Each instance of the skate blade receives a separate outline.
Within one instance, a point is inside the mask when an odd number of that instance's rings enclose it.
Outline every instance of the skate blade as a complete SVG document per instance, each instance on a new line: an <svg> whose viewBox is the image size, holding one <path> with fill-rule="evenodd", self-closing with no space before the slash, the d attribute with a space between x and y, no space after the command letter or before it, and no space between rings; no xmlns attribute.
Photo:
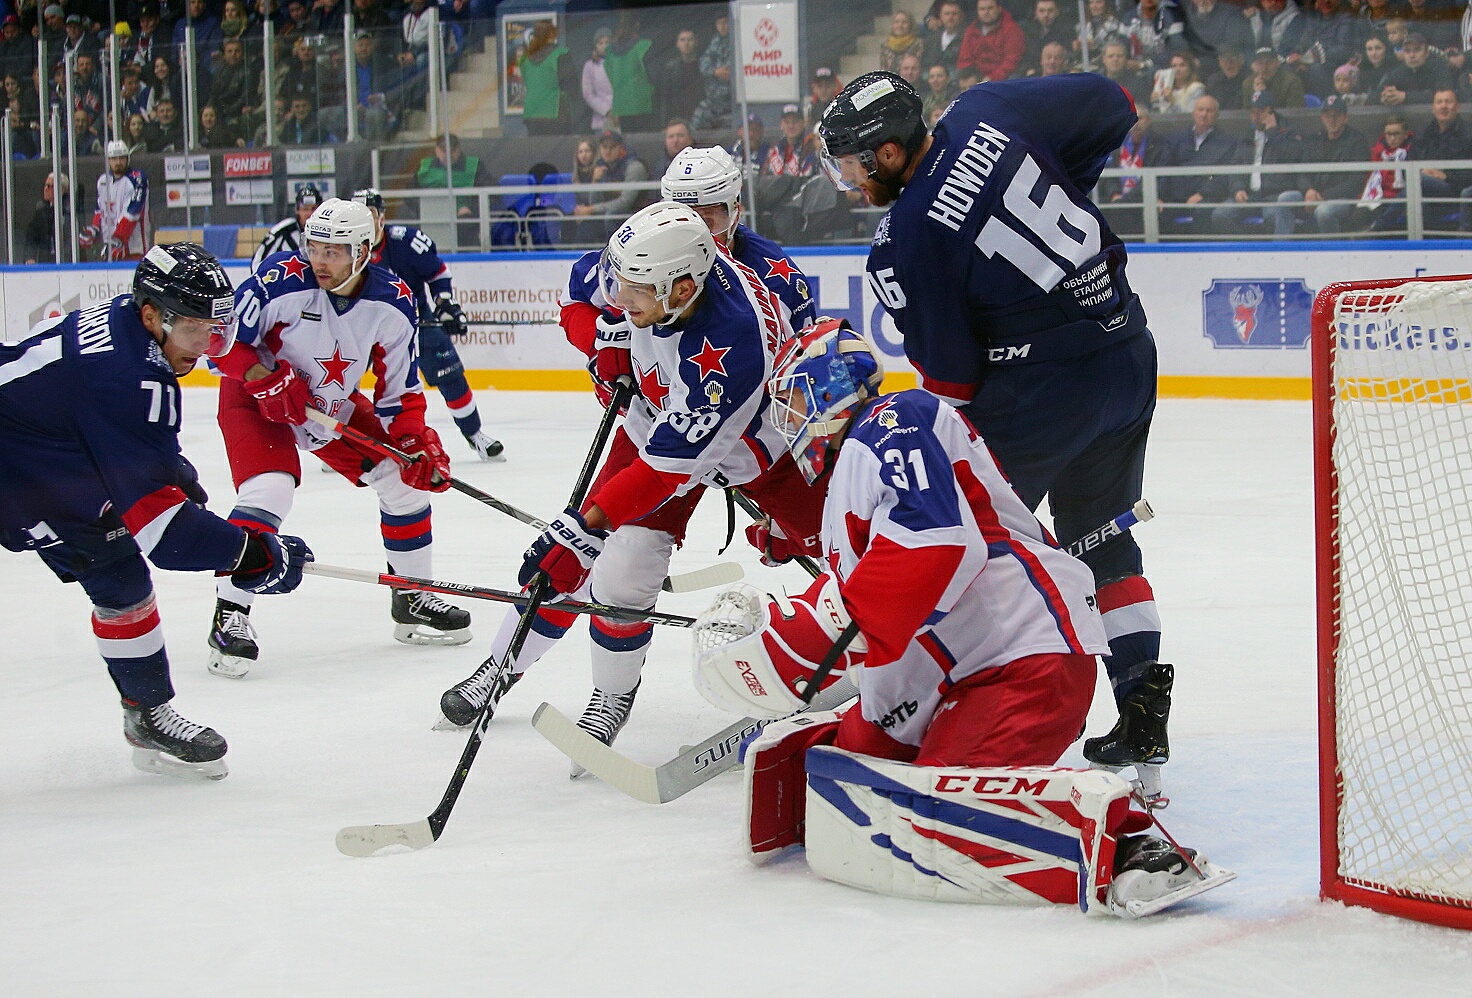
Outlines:
<svg viewBox="0 0 1472 998"><path fill-rule="evenodd" d="M463 725L457 724L451 720L441 712L438 718L432 727L432 730L439 731L464 731L469 727L469 723Z"/></svg>
<svg viewBox="0 0 1472 998"><path fill-rule="evenodd" d="M480 462L490 464L495 464L506 463L506 459L503 452L495 455L478 455Z"/></svg>
<svg viewBox="0 0 1472 998"><path fill-rule="evenodd" d="M420 624L396 624L394 638L401 643L420 646L456 646L465 644L471 641L473 636L469 627L455 631L443 632Z"/></svg>
<svg viewBox="0 0 1472 998"><path fill-rule="evenodd" d="M569 772L569 780L577 780L586 775L588 771L576 761L570 763Z"/></svg>
<svg viewBox="0 0 1472 998"><path fill-rule="evenodd" d="M212 674L232 679L239 679L248 675L251 669L252 660L237 656L226 655L216 650L212 650L207 665L208 671Z"/></svg>
<svg viewBox="0 0 1472 998"><path fill-rule="evenodd" d="M1236 879L1237 875L1234 871L1219 867L1207 861L1200 863L1202 877L1165 894L1149 900L1130 900L1122 903L1117 901L1111 892L1108 904L1111 912L1122 917L1132 919L1143 918L1174 906L1184 901Z"/></svg>
<svg viewBox="0 0 1472 998"><path fill-rule="evenodd" d="M228 768L223 758L209 762L191 763L177 759L158 750L134 746L131 754L134 767L145 773L190 779L220 780L228 776Z"/></svg>

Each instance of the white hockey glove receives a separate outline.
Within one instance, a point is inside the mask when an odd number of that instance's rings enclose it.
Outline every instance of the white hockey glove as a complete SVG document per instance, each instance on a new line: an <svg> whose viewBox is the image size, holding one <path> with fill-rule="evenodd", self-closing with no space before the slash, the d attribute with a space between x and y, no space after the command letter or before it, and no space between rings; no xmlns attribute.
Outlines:
<svg viewBox="0 0 1472 998"><path fill-rule="evenodd" d="M782 717L805 706L802 698L812 676L850 621L840 596L836 578L825 573L797 598L770 597L745 584L722 592L710 609L699 617L693 629L695 653L693 677L697 690L712 704L735 713L762 718ZM839 679L848 668L862 663L868 645L860 633L843 653L820 688L825 688Z"/></svg>

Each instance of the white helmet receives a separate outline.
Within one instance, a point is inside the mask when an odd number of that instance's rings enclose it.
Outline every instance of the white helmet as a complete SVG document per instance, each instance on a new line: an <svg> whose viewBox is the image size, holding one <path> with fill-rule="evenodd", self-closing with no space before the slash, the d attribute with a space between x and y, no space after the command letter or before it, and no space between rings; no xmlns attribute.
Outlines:
<svg viewBox="0 0 1472 998"><path fill-rule="evenodd" d="M358 247L365 246L371 250L375 235L375 225L372 213L365 205L337 198L332 198L323 202L316 208L303 227L302 254L306 256L306 243L310 241L346 245L353 248L354 266L350 276L341 284L330 290L337 294L367 267L368 254L364 253L362 265L357 263Z"/></svg>
<svg viewBox="0 0 1472 998"><path fill-rule="evenodd" d="M130 157L130 150L128 144L121 140L114 139L107 143L105 151L105 157L109 159L121 157L126 158Z"/></svg>
<svg viewBox="0 0 1472 998"><path fill-rule="evenodd" d="M713 236L699 215L687 206L670 202L659 202L635 213L614 232L600 259L600 279L605 300L614 303L622 283L651 286L656 299L666 311L671 311L668 302L675 281L685 275L694 279L698 294L712 266L717 252ZM672 315L661 324L673 322L676 316Z"/></svg>
<svg viewBox="0 0 1472 998"><path fill-rule="evenodd" d="M742 172L735 160L725 149L716 146L707 148L686 148L676 155L661 180L661 191L663 199L693 206L724 205L731 224L724 232L714 234L725 242L738 221L742 183Z"/></svg>

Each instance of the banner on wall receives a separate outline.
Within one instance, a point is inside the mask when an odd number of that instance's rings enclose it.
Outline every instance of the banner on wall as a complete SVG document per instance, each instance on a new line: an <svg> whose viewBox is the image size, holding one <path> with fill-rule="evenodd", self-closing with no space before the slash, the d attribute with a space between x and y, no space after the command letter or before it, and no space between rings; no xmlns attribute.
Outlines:
<svg viewBox="0 0 1472 998"><path fill-rule="evenodd" d="M1330 282L1465 272L1465 252L1422 243L1401 249L1195 252L1186 249L1132 250L1129 281L1142 298L1157 345L1162 377L1208 379L1206 394L1232 395L1231 379L1280 379L1301 384L1309 377L1309 313L1314 293ZM577 253L450 260L456 296L470 319L508 325L476 327L458 346L466 367L474 371L529 372L519 383L531 387L554 387L555 378L540 384L531 372L582 372L586 359L566 341L557 321L570 267ZM865 249L795 253L790 259L802 272L790 269L788 259L768 261L768 273L780 276L816 299L819 313L847 319L882 351L888 371L911 372L900 337L864 276ZM47 315L82 307L129 290L132 267L45 268L32 267L0 271L4 302L28 305L5 309L5 338L14 341ZM1347 349L1381 349L1378 338L1360 338ZM237 283L248 275L243 265L226 267ZM1472 330L1462 331L1463 341L1472 341Z"/></svg>
<svg viewBox="0 0 1472 998"><path fill-rule="evenodd" d="M331 148L299 148L287 150L285 156L287 174L293 176L318 176L335 174L335 150Z"/></svg>
<svg viewBox="0 0 1472 998"><path fill-rule="evenodd" d="M735 38L735 49L740 70L740 81L736 96L750 103L784 103L800 101L801 89L799 76L798 5L796 0L767 0L760 2L741 1L736 4L737 23L731 27Z"/></svg>
<svg viewBox="0 0 1472 998"><path fill-rule="evenodd" d="M554 10L505 13L500 17L500 65L503 69L503 84L500 89L502 115L522 115L525 106L526 86L522 71L522 59L533 44L539 23L545 23L540 32L555 39L562 27L560 14ZM546 44L556 45L555 41Z"/></svg>
<svg viewBox="0 0 1472 998"><path fill-rule="evenodd" d="M180 182L188 180L208 180L211 176L211 163L209 154L188 155L164 156L164 178L166 182Z"/></svg>

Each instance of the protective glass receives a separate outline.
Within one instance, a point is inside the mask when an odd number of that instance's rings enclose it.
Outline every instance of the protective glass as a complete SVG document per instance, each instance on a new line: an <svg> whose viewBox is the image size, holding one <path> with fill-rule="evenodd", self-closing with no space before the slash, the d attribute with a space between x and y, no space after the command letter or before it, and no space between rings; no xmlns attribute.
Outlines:
<svg viewBox="0 0 1472 998"><path fill-rule="evenodd" d="M353 260L352 247L345 244L327 243L315 240L308 240L305 249L305 256L310 263L322 263L331 267L337 267L351 264Z"/></svg>
<svg viewBox="0 0 1472 998"><path fill-rule="evenodd" d="M862 181L872 175L876 162L872 152L866 150L859 153L835 157L829 151L824 140L820 136L819 149L819 161L825 174L833 185L840 191L852 191L860 189Z"/></svg>
<svg viewBox="0 0 1472 998"><path fill-rule="evenodd" d="M235 343L237 327L235 322L171 315L167 316L168 327L166 331L168 337L188 353L213 357L220 357L229 352Z"/></svg>
<svg viewBox="0 0 1472 998"><path fill-rule="evenodd" d="M652 310L660 304L652 286L645 284L638 284L626 281L618 273L610 255L605 248L600 258L599 269L600 288L607 303L620 309L642 313Z"/></svg>

